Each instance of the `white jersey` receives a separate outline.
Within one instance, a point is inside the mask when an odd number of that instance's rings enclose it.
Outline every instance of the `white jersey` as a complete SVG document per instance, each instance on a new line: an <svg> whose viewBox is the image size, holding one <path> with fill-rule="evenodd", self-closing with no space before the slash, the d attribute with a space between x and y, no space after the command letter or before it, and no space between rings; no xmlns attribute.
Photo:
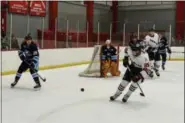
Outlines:
<svg viewBox="0 0 185 123"><path fill-rule="evenodd" d="M146 46L148 46L153 48L157 48L158 47L159 39L159 35L156 33L155 32L153 37L149 36L151 35L146 35L145 40L144 39Z"/></svg>
<svg viewBox="0 0 185 123"><path fill-rule="evenodd" d="M126 54L125 52L125 56L128 56L131 62L131 65L132 63L135 67L140 68L142 69L141 74L142 74L145 79L147 75L147 71L152 69L151 68L151 67L149 63L149 60L146 54L144 53L142 53L138 56L134 56L130 47L129 46Z"/></svg>

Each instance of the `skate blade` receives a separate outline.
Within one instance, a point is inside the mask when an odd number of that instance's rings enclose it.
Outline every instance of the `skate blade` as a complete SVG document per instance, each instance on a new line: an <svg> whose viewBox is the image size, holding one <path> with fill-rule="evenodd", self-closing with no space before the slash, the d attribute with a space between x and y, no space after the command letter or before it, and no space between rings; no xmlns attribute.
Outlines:
<svg viewBox="0 0 185 123"><path fill-rule="evenodd" d="M40 88L34 88L34 91L38 91L42 89Z"/></svg>
<svg viewBox="0 0 185 123"><path fill-rule="evenodd" d="M15 88L15 84L14 86L10 86L10 88Z"/></svg>

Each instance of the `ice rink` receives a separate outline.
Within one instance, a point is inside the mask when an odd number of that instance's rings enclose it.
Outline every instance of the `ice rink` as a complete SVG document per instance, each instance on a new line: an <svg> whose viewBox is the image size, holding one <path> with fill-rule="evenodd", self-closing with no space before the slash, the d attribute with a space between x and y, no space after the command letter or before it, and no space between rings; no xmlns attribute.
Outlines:
<svg viewBox="0 0 185 123"><path fill-rule="evenodd" d="M183 123L184 121L184 61L174 62L171 61L167 63L167 69L164 71L161 70L161 78L156 77L152 80L148 78L141 86L147 97L141 97L138 90L133 94L125 104L121 102L123 95L115 102L109 102L109 98L116 90L121 80L122 76L115 78L109 78L105 79L101 78L82 78L77 75L81 72L87 67L87 65L42 71L42 72L47 78L47 82L42 84L42 88L39 92L32 89L35 84L32 79L30 73L26 73L25 72L17 86L13 89L10 88L10 84L14 79L14 75L4 76L2 78L2 122L5 123ZM120 70L125 72L125 70L120 63ZM81 92L80 88L84 88L85 92Z"/></svg>

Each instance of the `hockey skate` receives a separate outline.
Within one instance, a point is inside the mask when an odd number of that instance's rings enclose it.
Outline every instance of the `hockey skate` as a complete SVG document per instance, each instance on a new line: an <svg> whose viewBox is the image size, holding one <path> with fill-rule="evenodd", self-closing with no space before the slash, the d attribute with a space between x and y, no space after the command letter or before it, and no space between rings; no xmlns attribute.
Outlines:
<svg viewBox="0 0 185 123"><path fill-rule="evenodd" d="M154 76L154 75L153 71L150 71L147 73L150 78L153 78Z"/></svg>
<svg viewBox="0 0 185 123"><path fill-rule="evenodd" d="M153 69L155 73L159 78L160 75L159 70L155 67L153 67Z"/></svg>
<svg viewBox="0 0 185 123"><path fill-rule="evenodd" d="M14 81L16 82L11 83L11 88L15 87L15 85L19 82Z"/></svg>
<svg viewBox="0 0 185 123"><path fill-rule="evenodd" d="M125 102L123 103L127 102L127 101L130 96L131 95L125 94L122 100L122 102Z"/></svg>
<svg viewBox="0 0 185 123"><path fill-rule="evenodd" d="M41 89L41 85L40 84L36 84L34 87L34 91L35 89L36 91Z"/></svg>
<svg viewBox="0 0 185 123"><path fill-rule="evenodd" d="M160 76L159 70L155 69L154 70L155 72L158 77Z"/></svg>
<svg viewBox="0 0 185 123"><path fill-rule="evenodd" d="M110 101L114 101L116 99L121 95L121 93L119 94L114 94L114 95L110 97Z"/></svg>
<svg viewBox="0 0 185 123"><path fill-rule="evenodd" d="M165 65L162 65L162 69L165 70Z"/></svg>

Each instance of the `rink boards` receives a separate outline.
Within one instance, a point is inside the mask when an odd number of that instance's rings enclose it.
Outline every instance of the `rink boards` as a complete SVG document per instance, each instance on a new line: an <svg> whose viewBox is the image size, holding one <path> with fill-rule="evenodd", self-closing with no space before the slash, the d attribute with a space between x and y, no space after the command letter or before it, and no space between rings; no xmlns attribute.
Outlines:
<svg viewBox="0 0 185 123"><path fill-rule="evenodd" d="M52 69L65 67L74 66L78 65L87 64L90 62L93 52L94 48L93 47L91 48L76 48L58 49L46 49L40 50L40 68L38 69L43 70ZM15 74L16 70L20 64L21 62L21 60L19 59L17 51L6 51L2 52L2 59L1 64L2 69L1 74L4 75ZM172 47L172 49L171 60L180 61L184 61L184 47ZM124 47L121 47L120 58L120 60L123 59L124 55Z"/></svg>

